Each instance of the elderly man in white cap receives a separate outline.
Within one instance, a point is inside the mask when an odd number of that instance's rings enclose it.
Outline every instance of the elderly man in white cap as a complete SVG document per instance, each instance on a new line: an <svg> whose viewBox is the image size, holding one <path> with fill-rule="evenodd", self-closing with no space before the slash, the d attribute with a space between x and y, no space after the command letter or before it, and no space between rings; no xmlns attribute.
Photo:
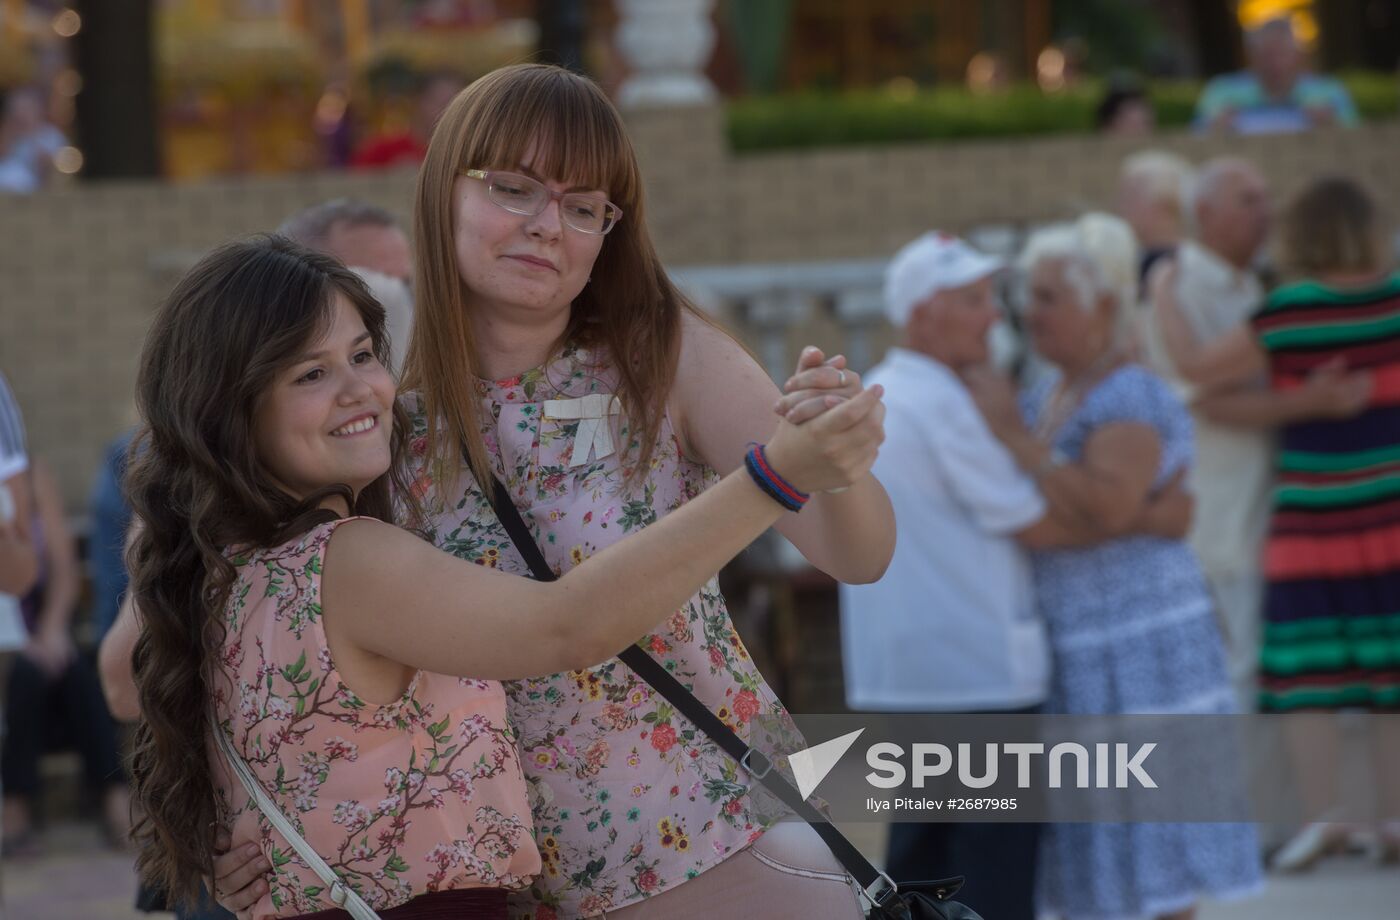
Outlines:
<svg viewBox="0 0 1400 920"><path fill-rule="evenodd" d="M841 585L843 651L847 704L854 710L1031 713L1045 699L1051 659L1043 625L1038 619L1023 547L1043 548L1093 542L1096 537L1050 515L1037 487L991 433L959 376L989 363L988 335L1000 316L993 281L1003 263L946 234L929 233L899 250L886 271L885 310L903 338L864 381L885 386L886 438L873 470L894 504L898 534L894 556L884 578L870 585ZM965 874L969 880L960 897L988 919L1033 920L1037 828L1035 824L892 824L887 867L896 882ZM1189 498L1175 493L1157 499L1140 529L1182 536L1189 523Z"/></svg>
<svg viewBox="0 0 1400 920"><path fill-rule="evenodd" d="M885 386L886 437L874 470L895 505L898 539L894 557L883 579L871 585L841 587L843 651L847 700L853 710L875 711L1029 712L1045 698L1051 662L1043 626L1036 616L1027 565L1017 541L1036 543L1056 536L1043 498L988 429L958 373L989 361L988 335L1000 316L993 283L1001 262L950 236L930 233L902 248L886 273L885 304L890 321L902 331L902 340L865 379ZM961 898L984 916L1001 920L1032 920L1037 831L1035 824L892 824L887 867L897 882L964 873L970 881Z"/></svg>

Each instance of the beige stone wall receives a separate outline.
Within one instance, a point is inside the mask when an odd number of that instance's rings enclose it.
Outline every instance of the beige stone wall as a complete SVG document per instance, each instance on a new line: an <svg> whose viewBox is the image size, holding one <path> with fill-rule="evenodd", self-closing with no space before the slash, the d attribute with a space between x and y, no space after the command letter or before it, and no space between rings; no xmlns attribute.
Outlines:
<svg viewBox="0 0 1400 920"><path fill-rule="evenodd" d="M84 511L103 445L133 421L132 390L140 348L149 319L182 270L205 249L232 237L272 229L298 207L350 193L408 215L412 173L369 177L337 175L172 186L141 182L67 186L28 198L0 198L0 363L24 412L32 451L56 468L71 512Z"/></svg>
<svg viewBox="0 0 1400 920"><path fill-rule="evenodd" d="M134 370L148 318L183 266L201 251L229 237L272 228L298 207L339 195L354 194L408 217L413 181L409 172L380 175L334 174L173 186L154 183L66 186L31 198L0 200L0 362L26 413L33 449L57 467L71 510L83 509L102 445L128 423ZM648 218L662 256L672 265L878 257L932 226L958 231L989 222L1032 223L1111 204L1119 160L1134 146L1089 137L730 156L725 146L719 110L639 112L629 119L648 182ZM1400 202L1400 171L1393 166L1400 124L1389 123L1351 132L1328 132L1296 137L1232 140L1169 136L1157 142L1197 160L1228 151L1257 159L1282 193L1323 172L1342 172L1365 179L1388 203Z"/></svg>

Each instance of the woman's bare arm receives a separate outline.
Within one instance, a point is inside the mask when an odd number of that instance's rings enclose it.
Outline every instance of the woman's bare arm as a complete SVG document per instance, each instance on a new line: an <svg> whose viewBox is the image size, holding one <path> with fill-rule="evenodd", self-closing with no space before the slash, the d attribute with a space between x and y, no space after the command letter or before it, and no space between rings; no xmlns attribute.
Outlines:
<svg viewBox="0 0 1400 920"><path fill-rule="evenodd" d="M32 589L39 572L38 559L29 531L29 525L32 513L32 497L29 477L26 472L13 476L0 485L8 489L14 516L10 521L0 520L0 592L15 595L24 595Z"/></svg>
<svg viewBox="0 0 1400 920"><path fill-rule="evenodd" d="M36 621L34 633L26 653L50 674L60 674L75 654L71 631L72 617L79 599L81 579L75 542L66 520L61 492L55 479L45 464L36 460L33 469L34 498L43 533L45 579L42 605Z"/></svg>
<svg viewBox="0 0 1400 920"><path fill-rule="evenodd" d="M670 407L686 455L724 473L739 467L749 442L768 440L779 421L774 409L782 394L767 373L727 333L691 318L685 326L679 367ZM816 494L801 515L782 519L775 528L798 549L811 564L839 581L855 584L877 581L887 568L894 549L895 527L893 510L885 490L873 475L866 474L841 494Z"/></svg>
<svg viewBox="0 0 1400 920"><path fill-rule="evenodd" d="M139 699L134 679L132 657L140 631L140 621L129 593L124 597L117 617L100 644L98 658L99 672L103 691L112 716L121 721L135 721L140 718Z"/></svg>
<svg viewBox="0 0 1400 920"><path fill-rule="evenodd" d="M389 524L355 520L340 527L332 538L323 573L323 609L328 641L346 640L355 648L410 667L463 676L505 679L553 673L603 662L640 637L699 590L729 560L786 513L741 468L667 516L597 554L552 583L499 573L458 559ZM876 387L801 426L784 424L767 448L774 468L795 483L815 489L844 486L866 475L882 435L883 407Z"/></svg>

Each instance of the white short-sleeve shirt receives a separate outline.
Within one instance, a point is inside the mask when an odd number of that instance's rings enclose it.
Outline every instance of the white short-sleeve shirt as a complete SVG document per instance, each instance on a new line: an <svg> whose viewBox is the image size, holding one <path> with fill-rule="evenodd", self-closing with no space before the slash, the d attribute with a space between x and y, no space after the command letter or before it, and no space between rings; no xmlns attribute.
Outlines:
<svg viewBox="0 0 1400 920"><path fill-rule="evenodd" d="M1044 627L1036 615L1027 559L1012 535L1043 518L1047 506L1033 484L988 429L966 389L950 369L922 354L896 347L865 379L885 386L886 437L873 471L892 499L898 535L893 559L882 580L870 585L841 585L842 638L847 702L853 709L955 711L1022 708L1039 704L1046 695L1049 677L1049 652Z"/></svg>

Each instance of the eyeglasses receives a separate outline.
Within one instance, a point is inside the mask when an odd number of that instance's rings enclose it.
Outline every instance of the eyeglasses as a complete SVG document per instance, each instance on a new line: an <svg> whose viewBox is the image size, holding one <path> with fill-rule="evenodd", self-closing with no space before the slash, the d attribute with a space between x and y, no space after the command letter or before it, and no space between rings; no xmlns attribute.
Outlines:
<svg viewBox="0 0 1400 920"><path fill-rule="evenodd" d="M527 176L502 171L469 169L462 172L466 177L486 181L489 200L498 206L513 213L531 216L539 215L553 199L559 201L561 220L575 231L591 234L607 234L622 217L622 210L602 197L579 193L561 193L553 191L540 182Z"/></svg>

